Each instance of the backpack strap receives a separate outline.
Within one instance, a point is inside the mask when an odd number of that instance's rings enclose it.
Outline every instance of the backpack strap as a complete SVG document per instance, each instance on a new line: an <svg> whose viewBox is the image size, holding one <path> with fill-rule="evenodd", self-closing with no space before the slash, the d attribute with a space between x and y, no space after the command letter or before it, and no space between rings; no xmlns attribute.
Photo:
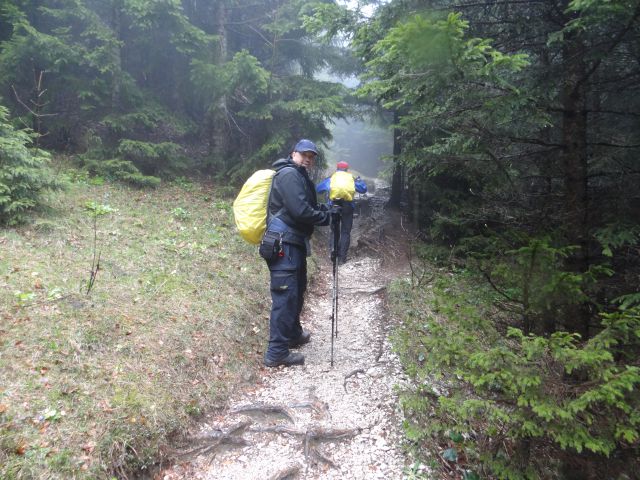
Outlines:
<svg viewBox="0 0 640 480"><path fill-rule="evenodd" d="M269 187L269 191L267 203L267 213L266 222L267 226L268 226L272 216L270 211L271 197L273 186L277 175L282 171L288 168L295 168L288 165L286 165L276 170L275 174L272 179L272 181ZM282 211L282 207L274 216L278 216Z"/></svg>
<svg viewBox="0 0 640 480"><path fill-rule="evenodd" d="M287 231L281 232L281 239L286 243L290 243L303 246L305 245L305 235L282 221L280 222L287 227ZM284 206L277 212L271 216L270 210L271 196L273 185L278 174L285 169L290 168L295 169L294 167L287 165L277 170L272 180L269 190L269 194L267 204L267 216L266 221L267 227L265 233L269 230L269 224L273 218L278 218L279 214L284 210Z"/></svg>

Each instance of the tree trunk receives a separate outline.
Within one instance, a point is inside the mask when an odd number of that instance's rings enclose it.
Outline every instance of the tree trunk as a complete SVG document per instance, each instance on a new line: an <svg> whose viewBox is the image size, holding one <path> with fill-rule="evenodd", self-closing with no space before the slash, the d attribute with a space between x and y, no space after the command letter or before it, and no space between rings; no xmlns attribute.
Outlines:
<svg viewBox="0 0 640 480"><path fill-rule="evenodd" d="M227 108L226 96L222 95L217 101L210 116L211 125L210 146L210 152L214 161L214 165L222 166L223 170L227 170L230 166L226 164L227 152L228 135L227 120ZM215 18L216 32L219 37L219 49L216 56L216 64L220 66L224 65L227 59L226 7L225 2L220 0L215 5L214 14Z"/></svg>
<svg viewBox="0 0 640 480"><path fill-rule="evenodd" d="M121 34L121 16L122 6L121 2L117 1L112 4L112 26L114 34L118 42L114 42L112 50L114 70L112 73L111 83L110 108L112 113L119 111L121 103L121 89L122 67L122 55L120 42L123 40Z"/></svg>
<svg viewBox="0 0 640 480"><path fill-rule="evenodd" d="M387 204L389 207L398 208L400 207L403 186L402 175L403 168L398 159L401 152L400 136L400 132L398 128L394 128L393 141L394 141L393 148L393 161L394 163L390 197ZM397 111L394 111L394 125L399 124L399 115Z"/></svg>
<svg viewBox="0 0 640 480"><path fill-rule="evenodd" d="M585 273L589 267L588 250L588 192L587 188L588 174L586 95L585 81L586 77L586 68L583 59L584 47L575 34L565 40L564 52L566 77L563 86L563 116L562 123L564 180L566 204L566 235L568 244L578 246L577 251L567 259L567 270L577 273ZM582 334L583 339L588 338L589 312L584 304L573 304L567 310L565 324L569 330Z"/></svg>

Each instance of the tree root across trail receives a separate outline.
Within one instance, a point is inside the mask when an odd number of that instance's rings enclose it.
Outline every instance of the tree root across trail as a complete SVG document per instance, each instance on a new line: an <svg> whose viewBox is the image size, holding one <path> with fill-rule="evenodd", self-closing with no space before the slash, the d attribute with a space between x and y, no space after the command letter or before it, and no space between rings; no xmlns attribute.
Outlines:
<svg viewBox="0 0 640 480"><path fill-rule="evenodd" d="M326 261L308 293L302 320L304 327L312 332L311 342L299 350L307 358L304 366L263 370L263 382L256 390L238 393L224 414L211 419L180 453L174 465L159 477L166 480L187 479L290 479L401 479L406 460L401 449L400 413L393 387L404 379L398 359L391 351L388 335L390 328L385 310L385 288L389 280L382 259L362 255L339 267L339 335L334 341L334 367L330 366L332 287L331 265ZM393 261L398 276L398 264L407 258ZM366 253L371 254L371 246L366 244ZM351 250L358 255L358 243Z"/></svg>

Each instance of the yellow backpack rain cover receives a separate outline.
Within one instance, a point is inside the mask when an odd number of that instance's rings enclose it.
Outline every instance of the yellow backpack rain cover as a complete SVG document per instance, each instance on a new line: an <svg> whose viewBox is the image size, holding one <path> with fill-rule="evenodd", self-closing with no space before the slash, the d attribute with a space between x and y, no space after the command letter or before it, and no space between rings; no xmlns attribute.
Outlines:
<svg viewBox="0 0 640 480"><path fill-rule="evenodd" d="M267 205L273 178L276 172L270 169L265 169L254 172L244 184L233 204L233 210L235 223L242 238L252 244L259 244L266 229Z"/></svg>
<svg viewBox="0 0 640 480"><path fill-rule="evenodd" d="M355 194L355 185L353 176L349 173L345 171L337 171L331 176L329 198L332 200L339 200L352 201Z"/></svg>

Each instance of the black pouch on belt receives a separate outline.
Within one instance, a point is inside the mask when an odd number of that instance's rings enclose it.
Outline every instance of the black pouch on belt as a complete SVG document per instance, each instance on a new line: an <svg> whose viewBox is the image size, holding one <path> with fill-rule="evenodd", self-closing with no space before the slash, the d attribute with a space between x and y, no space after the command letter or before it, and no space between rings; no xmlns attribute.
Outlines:
<svg viewBox="0 0 640 480"><path fill-rule="evenodd" d="M282 248L282 234L277 232L269 231L267 230L263 236L262 240L259 247L259 255L267 261L270 261L276 258L280 252Z"/></svg>

